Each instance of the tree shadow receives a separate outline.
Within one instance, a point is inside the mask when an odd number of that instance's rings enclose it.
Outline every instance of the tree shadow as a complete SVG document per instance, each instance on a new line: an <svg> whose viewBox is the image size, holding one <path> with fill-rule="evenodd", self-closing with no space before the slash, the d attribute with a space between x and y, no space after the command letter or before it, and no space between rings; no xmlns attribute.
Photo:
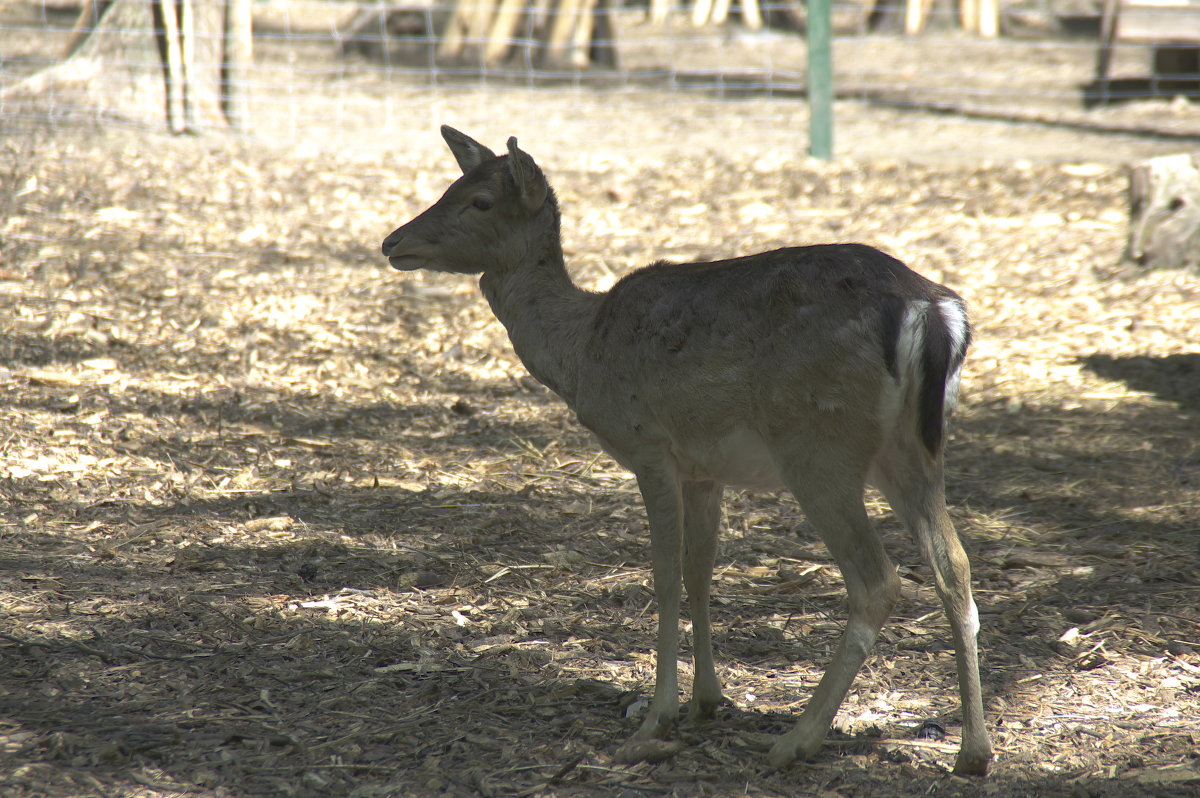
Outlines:
<svg viewBox="0 0 1200 798"><path fill-rule="evenodd" d="M26 521L44 488L34 477L0 484L0 519L22 547L8 546L0 570L12 595L27 596L30 607L8 618L20 632L1 639L0 719L37 732L21 756L70 771L94 769L115 780L151 768L198 788L220 783L237 794L339 794L364 783L444 790L507 793L535 791L577 756L604 757L630 732L615 671L648 674L639 657L654 649L648 553L639 499L586 483L572 487L548 470L513 490L310 485L153 505L128 496L98 502L61 500L39 534ZM948 490L961 527L966 516L983 620L987 694L1021 706L1030 677L1070 683L1079 672L1052 644L1079 617L1168 621L1112 645L1142 658L1158 658L1194 608L1197 552L1193 522L1152 512L1182 495L1195 423L1195 356L1150 359L1088 357L1087 367L1188 409L1129 402L1104 412L1034 406L1015 413L1002 403L970 405L954 425ZM332 467L350 462L357 448L400 439L420 457L436 462L519 438L543 447L563 440L554 398L541 392L511 400L539 406L527 422L463 415L434 402L399 404L245 389L189 398L145 389L117 396L98 386L87 399L117 416L153 416L212 439L155 437L138 443L138 455L164 466L190 461L213 473L254 462L238 445L240 424L261 428L281 450L319 444L314 455ZM820 669L841 631L844 599L832 568L793 593L775 569L753 579L718 581L713 614L723 666L789 672L802 662ZM906 692L937 683L930 713L952 726L954 673L936 600L912 540L886 515L878 519L910 593L885 631L871 665L857 683ZM843 754L894 756L892 743L841 738L810 768L778 776L757 770L763 747L747 737L785 729L793 715L748 708L726 711L679 760L702 779L726 784L730 760L761 785L797 779L823 789ZM721 552L722 567L811 558L817 540L796 536L797 509L775 496L738 495ZM867 791L900 794L897 760L857 772ZM1039 794L1056 794L1060 781L1021 770L1004 783ZM95 525L116 531L107 548L73 537L73 528ZM50 394L9 396L11 406L55 409ZM655 787L654 768L621 772L637 789ZM255 524L274 515L287 520L298 541ZM601 795L613 784L580 778L577 793ZM480 382L467 387L481 395L512 387ZM943 777L923 770L915 780L926 790ZM793 615L804 619L779 630L766 622ZM887 741L908 733L898 725L883 730ZM779 701L801 703L804 686ZM568 446L592 452L580 434ZM313 787L294 788L310 772ZM437 416L434 431L419 422Z"/></svg>
<svg viewBox="0 0 1200 798"><path fill-rule="evenodd" d="M1161 356L1114 356L1106 354L1095 354L1080 358L1077 362L1099 376L1109 380L1123 382L1133 390L1153 394L1162 400L1178 404L1181 408L1192 412L1200 411L1200 353L1184 353Z"/></svg>

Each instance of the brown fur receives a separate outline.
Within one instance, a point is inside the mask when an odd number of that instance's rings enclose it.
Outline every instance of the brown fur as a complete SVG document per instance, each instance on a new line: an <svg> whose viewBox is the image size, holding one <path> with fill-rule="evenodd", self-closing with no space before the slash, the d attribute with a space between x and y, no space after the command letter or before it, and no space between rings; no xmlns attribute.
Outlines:
<svg viewBox="0 0 1200 798"><path fill-rule="evenodd" d="M933 573L954 637L964 718L963 742L955 767L961 773L983 774L992 755L984 722L976 645L978 618L969 585L969 565L944 507L942 463L942 417L951 404L970 334L961 300L950 290L924 279L887 254L860 244L797 247L711 263L655 264L623 277L608 293L588 293L573 284L565 269L555 196L537 165L509 139L507 155L499 156L458 131L442 131L464 174L434 206L387 237L382 250L396 268L481 273L480 286L529 372L561 396L613 456L636 475L650 522L655 591L660 612L656 682L653 700L634 741L665 735L676 721L680 581L687 589L694 631L696 663L691 718L710 717L723 697L712 659L708 601L723 486L786 487L794 494L843 571L850 613L842 642L794 729L776 742L769 759L775 767L817 753L839 706L899 595L899 579L866 515L862 494L868 480L877 485L919 542ZM624 759L636 758L637 745L623 748Z"/></svg>

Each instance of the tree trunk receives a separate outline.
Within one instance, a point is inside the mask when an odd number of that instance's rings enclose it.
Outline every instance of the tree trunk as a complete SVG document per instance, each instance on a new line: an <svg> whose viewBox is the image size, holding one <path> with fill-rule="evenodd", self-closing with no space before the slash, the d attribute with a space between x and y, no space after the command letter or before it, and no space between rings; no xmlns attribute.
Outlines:
<svg viewBox="0 0 1200 798"><path fill-rule="evenodd" d="M0 97L5 114L52 120L119 119L147 125L164 125L179 134L248 124L248 109L245 93L246 73L252 61L249 0L98 0L86 3L70 45L68 58L5 90ZM97 23L91 19L99 11Z"/></svg>

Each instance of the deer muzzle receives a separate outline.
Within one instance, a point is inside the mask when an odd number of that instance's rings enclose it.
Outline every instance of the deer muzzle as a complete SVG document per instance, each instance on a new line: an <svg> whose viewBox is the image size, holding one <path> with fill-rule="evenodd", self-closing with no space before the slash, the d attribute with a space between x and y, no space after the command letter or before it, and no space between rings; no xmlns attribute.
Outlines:
<svg viewBox="0 0 1200 798"><path fill-rule="evenodd" d="M403 271L409 271L418 269L425 265L425 261L419 255L412 251L412 240L411 236L406 239L403 227L396 230L385 239L382 245L382 253L388 257L390 265L395 269Z"/></svg>

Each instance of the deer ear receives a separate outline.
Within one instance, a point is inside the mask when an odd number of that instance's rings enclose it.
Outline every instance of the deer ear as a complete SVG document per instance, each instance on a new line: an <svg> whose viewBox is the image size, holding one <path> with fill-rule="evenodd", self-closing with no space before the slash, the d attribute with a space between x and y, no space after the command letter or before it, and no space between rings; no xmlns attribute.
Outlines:
<svg viewBox="0 0 1200 798"><path fill-rule="evenodd" d="M530 211L536 211L545 203L549 188L544 175L531 156L518 148L516 137L509 137L507 144L509 159L509 168L519 190L523 205Z"/></svg>
<svg viewBox="0 0 1200 798"><path fill-rule="evenodd" d="M493 151L466 135L447 125L441 125L441 132L451 151L464 174L485 161L496 157Z"/></svg>

